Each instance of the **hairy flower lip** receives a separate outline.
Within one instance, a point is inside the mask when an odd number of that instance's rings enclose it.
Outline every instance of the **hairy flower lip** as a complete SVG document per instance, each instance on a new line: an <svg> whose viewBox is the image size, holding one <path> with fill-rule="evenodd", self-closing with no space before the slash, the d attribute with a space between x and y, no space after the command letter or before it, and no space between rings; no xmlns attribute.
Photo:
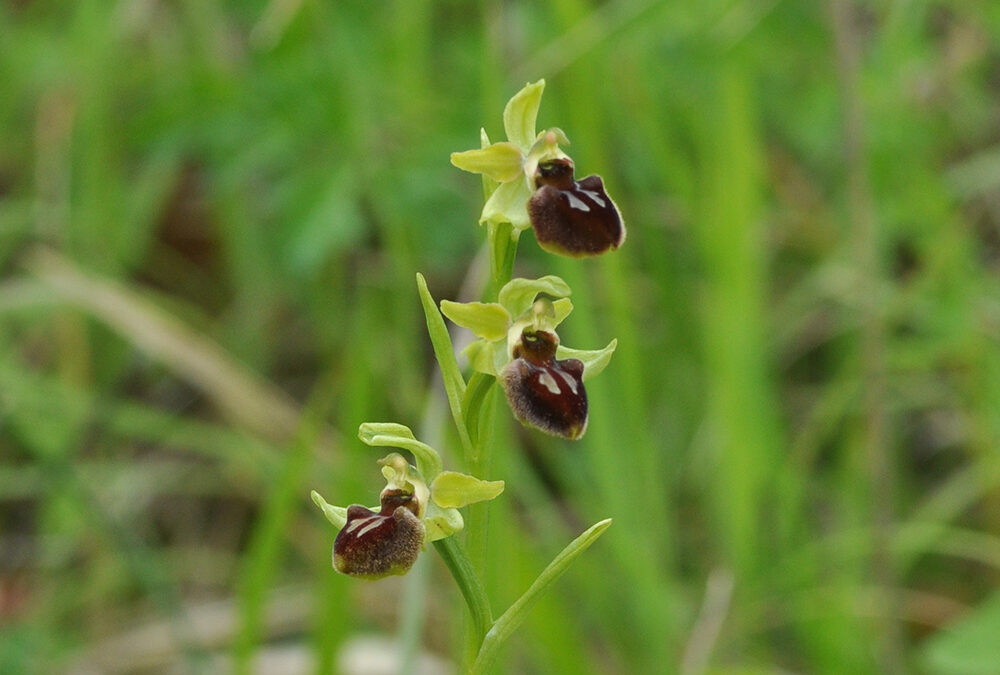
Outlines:
<svg viewBox="0 0 1000 675"><path fill-rule="evenodd" d="M425 532L424 525L411 509L412 495L407 500L405 493L394 492L389 495L383 495L381 513L376 513L360 505L351 505L347 510L347 522L336 537L333 548L333 566L337 571L350 576L368 579L378 579L387 576L405 574L413 565L423 545Z"/></svg>
<svg viewBox="0 0 1000 675"><path fill-rule="evenodd" d="M583 381L584 363L577 359L555 360L558 338L553 332L524 330L521 339L513 350L514 358L501 372L500 379L514 415L519 421L549 434L572 440L579 439L586 430L588 418L588 402Z"/></svg>
<svg viewBox="0 0 1000 675"><path fill-rule="evenodd" d="M534 176L536 189L529 200L527 208L530 222L540 246L549 252L574 257L589 257L619 248L625 240L626 230L620 211L607 193L601 177L595 174L575 181L573 161L568 158L555 159L539 164Z"/></svg>

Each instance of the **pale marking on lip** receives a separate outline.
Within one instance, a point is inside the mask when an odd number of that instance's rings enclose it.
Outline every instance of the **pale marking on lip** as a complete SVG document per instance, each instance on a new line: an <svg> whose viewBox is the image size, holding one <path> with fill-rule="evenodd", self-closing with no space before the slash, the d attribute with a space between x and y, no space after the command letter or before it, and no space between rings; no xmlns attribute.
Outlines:
<svg viewBox="0 0 1000 675"><path fill-rule="evenodd" d="M559 374L569 387L574 395L578 393L577 386L577 382L570 374L563 371L558 371Z"/></svg>
<svg viewBox="0 0 1000 675"><path fill-rule="evenodd" d="M379 516L376 516L366 519L372 521L369 523L357 533L357 537L360 538L370 531L378 527L382 523L378 522L384 517Z"/></svg>
<svg viewBox="0 0 1000 675"><path fill-rule="evenodd" d="M541 384L547 388L549 392L555 395L559 395L561 392L559 385L549 372L543 370L539 375L538 379Z"/></svg>
<svg viewBox="0 0 1000 675"><path fill-rule="evenodd" d="M581 190L579 191L586 195L592 200L600 207L605 207L606 203L599 195L599 193L593 191L585 190Z"/></svg>
<svg viewBox="0 0 1000 675"><path fill-rule="evenodd" d="M590 207L572 192L568 191L565 191L570 207L585 212L590 212Z"/></svg>
<svg viewBox="0 0 1000 675"><path fill-rule="evenodd" d="M373 519L380 517L377 515L360 518L355 520L354 520L346 525L346 530L349 534L352 533L360 527L367 523Z"/></svg>

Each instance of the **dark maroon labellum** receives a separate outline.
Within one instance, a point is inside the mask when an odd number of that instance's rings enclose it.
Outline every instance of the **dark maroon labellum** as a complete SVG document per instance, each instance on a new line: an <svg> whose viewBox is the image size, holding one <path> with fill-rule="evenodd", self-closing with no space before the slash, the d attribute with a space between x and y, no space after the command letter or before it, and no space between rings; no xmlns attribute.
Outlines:
<svg viewBox="0 0 1000 675"><path fill-rule="evenodd" d="M339 572L360 578L377 579L387 576L404 574L412 567L422 547L425 528L417 516L418 506L412 494L397 490L383 492L381 500L381 511L376 513L360 505L353 505L347 508L347 522L335 539L333 551L333 566Z"/></svg>
<svg viewBox="0 0 1000 675"><path fill-rule="evenodd" d="M555 360L557 339L554 334L542 331L534 332L524 331L521 342L514 349L514 360L505 367L500 378L515 417L523 423L537 428L544 432L573 440L580 438L586 430L588 415L588 403L582 378L584 367L582 362L576 359Z"/></svg>
<svg viewBox="0 0 1000 675"><path fill-rule="evenodd" d="M597 175L591 175L578 181L574 180L574 167L571 159L565 158L540 164L535 176L536 189L528 203L529 217L541 247L549 252L576 257L594 256L619 247L624 241L626 233L622 217L616 205L607 194L602 179Z"/></svg>

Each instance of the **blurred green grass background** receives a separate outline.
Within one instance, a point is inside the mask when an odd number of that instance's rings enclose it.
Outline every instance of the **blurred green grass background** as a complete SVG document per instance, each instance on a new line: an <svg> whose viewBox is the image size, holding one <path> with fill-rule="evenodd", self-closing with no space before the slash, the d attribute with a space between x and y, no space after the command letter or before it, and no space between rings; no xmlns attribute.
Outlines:
<svg viewBox="0 0 1000 675"><path fill-rule="evenodd" d="M998 673L1000 667L1000 4L990 0L609 2L222 0L10 0L0 7L0 672L374 672L359 665L417 638L431 672L455 672L462 616L453 583L431 552L408 579L362 584L330 570L331 529L308 499L312 488L338 504L369 503L380 486L373 452L354 439L361 421L397 421L412 426L458 461L413 281L422 270L436 298L473 299L482 280L479 180L448 165L448 152L476 146L480 126L499 139L502 104L528 80L548 79L538 127L563 127L580 174L600 172L627 219L629 240L616 254L585 262L552 258L523 236L516 275L560 274L572 285L576 310L561 330L565 344L589 349L620 340L612 365L590 385L590 431L575 445L522 429L501 409L494 473L508 488L491 509L487 583L501 612L565 543L597 518L614 517L613 527L559 582L504 651L498 673Z"/></svg>

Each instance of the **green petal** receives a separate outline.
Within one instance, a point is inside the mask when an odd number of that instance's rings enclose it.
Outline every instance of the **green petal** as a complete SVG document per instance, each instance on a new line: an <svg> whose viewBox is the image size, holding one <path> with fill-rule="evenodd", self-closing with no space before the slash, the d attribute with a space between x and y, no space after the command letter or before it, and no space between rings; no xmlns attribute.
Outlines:
<svg viewBox="0 0 1000 675"><path fill-rule="evenodd" d="M556 358L560 360L571 358L579 359L584 365L583 379L585 382L592 377L600 373L607 365L611 357L617 346L617 339L613 339L606 347L600 350L578 350L565 347L561 345L557 348Z"/></svg>
<svg viewBox="0 0 1000 675"><path fill-rule="evenodd" d="M514 279L507 283L500 291L498 295L499 303L515 318L520 317L531 308L538 294L543 293L554 298L562 298L571 295L571 288L560 278L553 275L548 275L535 280L519 278Z"/></svg>
<svg viewBox="0 0 1000 675"><path fill-rule="evenodd" d="M480 223L492 222L497 223L509 222L516 230L524 230L530 227L530 222L527 210L527 202L531 198L531 194L524 180L514 180L500 185L490 196L483 208L480 219Z"/></svg>
<svg viewBox="0 0 1000 675"><path fill-rule="evenodd" d="M444 300L440 304L441 312L454 323L462 327L470 330L479 337L492 341L503 339L506 335L512 318L500 304L478 302L460 303Z"/></svg>
<svg viewBox="0 0 1000 675"><path fill-rule="evenodd" d="M378 447L394 447L408 450L413 453L419 471L425 480L432 480L443 468L442 458L434 448L415 439L409 428L402 425L387 423L363 423L359 429L359 438L368 445ZM375 433L381 430L389 433Z"/></svg>
<svg viewBox="0 0 1000 675"><path fill-rule="evenodd" d="M452 153L450 157L452 164L460 169L474 173L484 174L494 180L502 183L512 181L519 177L522 173L522 155L519 148L509 142L499 142L484 148Z"/></svg>
<svg viewBox="0 0 1000 675"><path fill-rule="evenodd" d="M466 474L450 471L444 471L435 478L431 486L431 498L439 506L443 508L460 508L470 504L493 499L503 492L504 486L504 481L485 481Z"/></svg>
<svg viewBox="0 0 1000 675"><path fill-rule="evenodd" d="M461 530L464 526L464 519L456 508L441 508L432 502L428 508L424 522L426 533L426 541L431 542L450 536Z"/></svg>
<svg viewBox="0 0 1000 675"><path fill-rule="evenodd" d="M510 99L504 110L503 117L505 130L509 140L521 148L527 149L535 142L535 128L537 115L545 83L544 78L532 84L528 84Z"/></svg>
<svg viewBox="0 0 1000 675"><path fill-rule="evenodd" d="M573 308L572 302L567 298L561 298L556 300L552 304L555 316L552 321L552 327L554 328L560 324L571 312Z"/></svg>

